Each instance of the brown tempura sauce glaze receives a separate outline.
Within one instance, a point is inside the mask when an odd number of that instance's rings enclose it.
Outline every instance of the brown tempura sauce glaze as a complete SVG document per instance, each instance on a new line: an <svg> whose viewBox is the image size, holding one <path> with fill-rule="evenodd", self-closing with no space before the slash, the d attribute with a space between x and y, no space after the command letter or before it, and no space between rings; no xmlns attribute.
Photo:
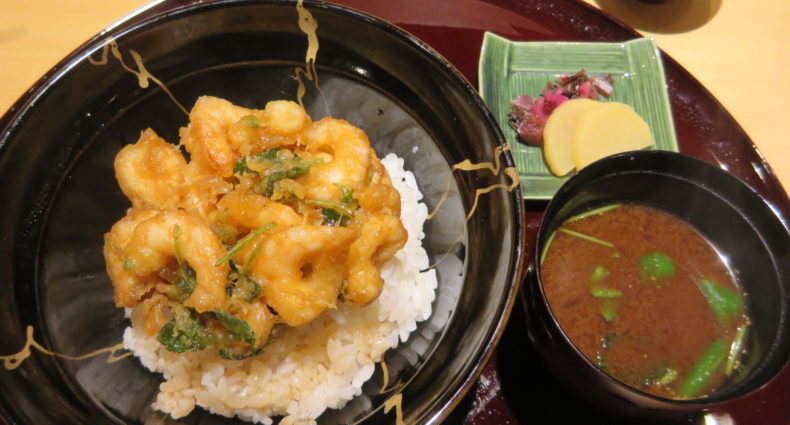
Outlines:
<svg viewBox="0 0 790 425"><path fill-rule="evenodd" d="M567 224L563 227L612 243L613 249L560 232L556 233L542 265L541 276L548 301L563 330L582 353L606 372L628 385L661 397L675 398L677 388L709 344L719 337L732 341L739 320L724 326L717 321L696 283L700 278L708 279L740 293L732 274L713 246L690 225L667 213L646 206L624 205L616 209ZM676 268L675 275L659 283L647 283L640 278L639 262L642 255L659 250L673 260ZM617 306L615 319L606 322L601 313L601 299L592 296L591 274L597 266L604 266L611 274L600 282L601 286L622 291L623 295L615 300ZM669 365L678 371L679 378L671 385L644 384L661 365ZM707 393L719 386L725 378L721 372L708 383ZM602 342L607 335L614 336L605 349Z"/></svg>

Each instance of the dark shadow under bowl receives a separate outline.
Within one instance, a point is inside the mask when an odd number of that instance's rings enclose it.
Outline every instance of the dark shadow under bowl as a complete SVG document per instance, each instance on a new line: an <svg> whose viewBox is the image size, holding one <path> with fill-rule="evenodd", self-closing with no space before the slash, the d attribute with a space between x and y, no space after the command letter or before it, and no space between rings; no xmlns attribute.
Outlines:
<svg viewBox="0 0 790 425"><path fill-rule="evenodd" d="M674 416L704 409L747 394L761 387L786 365L790 352L790 327L787 322L790 305L790 237L786 224L775 213L772 206L734 176L706 162L680 154L658 151L641 151L619 154L603 159L585 168L563 185L548 206L539 231L533 264L528 273L526 294L529 335L549 367L564 383L597 406L617 414L646 417ZM728 381L710 396L689 400L670 400L649 395L622 384L599 369L575 348L551 312L540 278L540 259L548 236L567 219L584 211L608 204L621 202L647 205L670 213L690 223L724 255L747 295L747 306L752 323L740 379Z"/></svg>

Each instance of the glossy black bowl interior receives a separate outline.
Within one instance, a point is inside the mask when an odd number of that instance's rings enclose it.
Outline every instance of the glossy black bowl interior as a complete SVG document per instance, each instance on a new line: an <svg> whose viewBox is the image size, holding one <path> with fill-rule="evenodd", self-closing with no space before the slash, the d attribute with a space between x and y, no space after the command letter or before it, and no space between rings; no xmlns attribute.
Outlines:
<svg viewBox="0 0 790 425"><path fill-rule="evenodd" d="M787 226L761 197L732 175L708 163L685 155L658 151L639 151L611 156L586 167L563 186L549 204L540 227L534 261L528 276L529 334L553 372L582 396L603 408L621 414L641 416L670 416L702 409L746 394L764 385L787 363L790 352L790 328L787 323L790 306L790 237ZM747 295L747 306L752 322L742 366L745 370L742 379L729 381L709 397L692 400L676 401L655 397L631 388L608 376L587 360L562 331L548 304L540 279L539 259L548 236L567 219L586 210L608 204L622 202L647 205L669 212L691 224L721 251Z"/></svg>
<svg viewBox="0 0 790 425"><path fill-rule="evenodd" d="M486 172L452 173L450 166L463 160L494 162L495 148L505 142L499 128L471 86L431 49L401 30L369 16L330 4L305 2L318 23L318 92L309 80L304 103L314 121L326 115L345 119L365 130L380 156L393 152L405 159L405 168L414 172L429 210L436 208L450 181L447 200L425 229L425 244L440 280L431 318L421 324L406 343L386 354L391 386L399 382L405 423L422 423L441 420L468 389L489 356L509 314L522 270L523 206L519 191L495 190L479 199L475 213L466 221L477 188L509 184L507 177ZM102 56L103 34L78 50L35 87L14 110L0 120L0 188L4 201L0 214L0 355L18 352L25 343L25 326L33 325L37 341L55 351L75 356L119 343L127 321L114 305L102 255L103 235L130 207L115 181L112 160L121 147L136 140L143 129L149 127L171 142L177 142L178 128L186 124L186 116L159 86L139 87L137 77L124 70L112 54L105 65L91 63ZM189 108L200 94L218 96L247 107L261 108L270 99L296 99L295 67L304 66L307 38L298 28L295 1L226 1L190 6L155 17L121 32L111 33L128 65L135 68L131 50L138 52L150 72L168 86L177 100ZM143 369L133 357L108 365L103 357L75 361L36 354L15 371L0 370L0 417L13 424L120 423L159 423L161 416L150 409L161 377ZM394 412L384 415L380 405L395 392L380 394L383 378L379 368L360 395L341 410L324 413L319 423L393 423ZM237 423L198 409L185 419L165 423L204 424ZM504 166L514 166L507 152L501 156Z"/></svg>

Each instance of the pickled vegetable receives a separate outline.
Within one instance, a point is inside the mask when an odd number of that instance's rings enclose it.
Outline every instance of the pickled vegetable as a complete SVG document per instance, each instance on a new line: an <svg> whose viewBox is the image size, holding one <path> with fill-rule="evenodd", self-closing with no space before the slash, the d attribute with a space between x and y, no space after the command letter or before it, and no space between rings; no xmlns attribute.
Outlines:
<svg viewBox="0 0 790 425"><path fill-rule="evenodd" d="M576 132L577 125L582 115L596 106L600 103L590 99L578 98L563 102L553 111L547 120L543 135L544 139L544 157L551 172L559 177L568 174L575 166L573 155L573 138Z"/></svg>
<svg viewBox="0 0 790 425"><path fill-rule="evenodd" d="M622 152L646 148L654 144L652 133L647 123L628 105L616 102L602 102L595 108L584 113L581 117L576 127L572 143L573 156L575 168L579 170L597 160L610 155Z"/></svg>

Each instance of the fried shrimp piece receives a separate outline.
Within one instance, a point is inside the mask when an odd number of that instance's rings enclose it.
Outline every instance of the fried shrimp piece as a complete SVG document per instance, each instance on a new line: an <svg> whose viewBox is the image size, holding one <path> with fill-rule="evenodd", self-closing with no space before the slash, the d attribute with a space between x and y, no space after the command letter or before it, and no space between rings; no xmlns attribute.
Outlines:
<svg viewBox="0 0 790 425"><path fill-rule="evenodd" d="M158 210L131 210L129 214L114 224L110 231L104 235L104 246L103 250L108 274L113 284L115 303L117 307L132 307L138 304L143 297L154 288L159 279L145 277L141 277L135 273L135 265L128 259L123 250L133 236L134 231L138 224L158 214Z"/></svg>
<svg viewBox="0 0 790 425"><path fill-rule="evenodd" d="M184 158L177 147L168 143L160 137L151 129L145 129L136 143L125 146L116 156L114 163L116 177L123 193L130 199L134 208L146 208L174 209L180 201L182 184L184 180L183 171L186 166Z"/></svg>
<svg viewBox="0 0 790 425"><path fill-rule="evenodd" d="M194 270L196 283L190 295L184 300L184 304L200 312L211 311L215 308L224 308L228 299L225 289L229 267L226 262L217 266L213 264L226 253L225 248L203 220L183 212L162 212L137 224L129 241L122 249L128 259L133 265L133 273L142 278L172 266L176 258L176 243L174 238L177 234L180 254L183 261Z"/></svg>
<svg viewBox="0 0 790 425"><path fill-rule="evenodd" d="M266 131L274 135L281 136L293 137L305 130L311 123L310 118L302 107L292 101L278 100L268 102L265 107L264 122L263 124Z"/></svg>
<svg viewBox="0 0 790 425"><path fill-rule="evenodd" d="M303 218L289 206L268 199L263 196L252 193L246 193L232 192L221 199L218 204L219 209L226 212L226 222L231 225L243 227L252 230L259 228L269 223L274 223L279 229L303 223Z"/></svg>
<svg viewBox="0 0 790 425"><path fill-rule="evenodd" d="M372 216L362 224L359 236L350 246L347 264L348 268L348 280L344 290L344 296L346 301L361 305L367 305L378 297L382 290L384 282L380 275L380 266L394 256L396 252L403 247L407 239L407 233L398 217L386 214L379 214Z"/></svg>
<svg viewBox="0 0 790 425"><path fill-rule="evenodd" d="M357 195L359 206L369 213L382 213L399 217L401 208L400 195L398 191L389 184L377 183L379 184L372 184L360 190Z"/></svg>
<svg viewBox="0 0 790 425"><path fill-rule="evenodd" d="M132 323L151 336L157 335L164 348L177 353L214 347L222 358L241 359L259 354L277 326L301 327L342 303L368 305L379 296L384 286L380 269L405 243L408 234L400 221L401 198L363 131L343 120L327 118L314 122L298 103L283 100L268 102L263 109L248 109L212 96L201 96L189 113L190 124L180 129L181 143L189 153L187 157L148 128L137 142L123 148L115 159L115 172L123 193L132 201L132 208L105 236L104 252L117 306L133 308Z"/></svg>
<svg viewBox="0 0 790 425"><path fill-rule="evenodd" d="M189 115L190 123L187 127L181 129L181 141L191 156L191 163L195 163L205 172L227 178L233 174L233 165L238 158L229 141L227 132L229 127L246 116L252 115L255 111L234 105L226 100L210 96L201 96L196 102Z"/></svg>
<svg viewBox="0 0 790 425"><path fill-rule="evenodd" d="M267 102L264 111L250 110L250 114L235 123L228 128L228 139L232 148L242 156L247 156L269 150L278 147L295 145L297 141L296 136L310 125L311 121L305 110L295 102L282 100Z"/></svg>
<svg viewBox="0 0 790 425"><path fill-rule="evenodd" d="M204 169L199 165L193 161L187 165L184 172L185 182L183 189L183 197L180 207L189 212L200 217L206 218L215 211L218 200L224 195L233 189L233 185L222 177L215 175L206 173Z"/></svg>
<svg viewBox="0 0 790 425"><path fill-rule="evenodd" d="M190 114L190 124L181 131L182 143L191 155L193 161L206 173L223 177L232 176L234 163L241 157L265 151L277 147L293 145L297 143L296 136L310 125L310 119L304 109L294 102L286 101L273 101L268 103L263 111L240 107L220 98L202 95L197 101Z"/></svg>
<svg viewBox="0 0 790 425"><path fill-rule="evenodd" d="M231 313L237 317L247 322L251 329L253 330L256 337L255 349L259 348L267 341L276 322L276 317L269 309L262 299L257 299L250 303L240 303L234 304L231 308Z"/></svg>
<svg viewBox="0 0 790 425"><path fill-rule="evenodd" d="M390 177L386 170L386 169L377 156L375 151L372 148L370 151L370 161L371 165L368 172L369 180L368 184L384 184L389 186L393 185Z"/></svg>
<svg viewBox="0 0 790 425"><path fill-rule="evenodd" d="M299 139L309 152L329 154L332 160L312 166L309 173L302 177L301 181L305 188L307 198L325 201L337 201L341 200L341 194L335 184L339 184L354 190L358 190L367 184L372 150L369 140L362 130L345 121L331 118L325 118L316 122L301 134Z"/></svg>
<svg viewBox="0 0 790 425"><path fill-rule="evenodd" d="M253 267L252 273L263 285L263 296L267 304L273 308L284 322L290 326L300 326L309 322L327 310L335 308L345 273L345 261L348 247L355 237L355 232L349 228L308 225L298 225L281 232L276 233L263 242L261 253Z"/></svg>
<svg viewBox="0 0 790 425"><path fill-rule="evenodd" d="M287 205L272 201L260 195L249 193L232 192L221 199L218 205L218 215L221 219L221 223L215 223L213 227L226 228L230 225L236 235L248 231L253 231L267 225L273 225L272 231L276 232L304 222L303 217ZM234 256L235 261L246 266L248 260L259 243L268 236L264 234L252 240Z"/></svg>
<svg viewBox="0 0 790 425"><path fill-rule="evenodd" d="M165 312L169 306L169 299L161 293L153 292L150 297L143 299L138 308L133 311L133 315L137 315L132 320L142 322L144 331L150 336L155 336L168 321L167 316Z"/></svg>

